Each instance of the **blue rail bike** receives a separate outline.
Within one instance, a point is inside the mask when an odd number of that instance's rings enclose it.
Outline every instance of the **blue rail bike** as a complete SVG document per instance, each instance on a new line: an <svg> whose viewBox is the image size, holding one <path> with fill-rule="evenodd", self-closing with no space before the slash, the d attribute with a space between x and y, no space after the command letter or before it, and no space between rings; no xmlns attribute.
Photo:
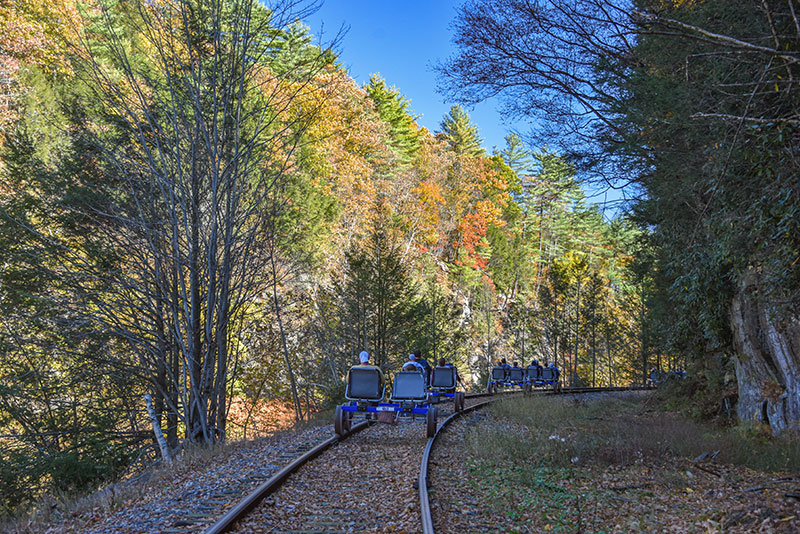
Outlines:
<svg viewBox="0 0 800 534"><path fill-rule="evenodd" d="M429 395L432 403L437 403L444 399L452 399L454 404L454 411L458 412L464 409L465 395L464 391L457 391L458 376L456 368L452 366L438 366L433 368L430 382Z"/></svg>
<svg viewBox="0 0 800 534"><path fill-rule="evenodd" d="M527 378L532 387L551 387L554 391L559 391L561 388L559 377L560 377L560 371L555 367L544 367L531 365L526 368Z"/></svg>
<svg viewBox="0 0 800 534"><path fill-rule="evenodd" d="M487 391L493 394L506 389L519 388L526 393L531 391L531 383L527 377L526 370L518 367L510 367L496 366L492 368L490 379L487 386Z"/></svg>
<svg viewBox="0 0 800 534"><path fill-rule="evenodd" d="M382 383L380 371L374 368L359 369L355 367L350 370L345 396L350 402L336 407L334 418L334 430L340 436L349 431L354 420L365 419L395 424L402 419L414 420L420 418L426 422L426 437L432 437L437 430L438 408L431 405L423 373L402 371L397 373L394 378L392 391L389 402L384 402L386 386Z"/></svg>

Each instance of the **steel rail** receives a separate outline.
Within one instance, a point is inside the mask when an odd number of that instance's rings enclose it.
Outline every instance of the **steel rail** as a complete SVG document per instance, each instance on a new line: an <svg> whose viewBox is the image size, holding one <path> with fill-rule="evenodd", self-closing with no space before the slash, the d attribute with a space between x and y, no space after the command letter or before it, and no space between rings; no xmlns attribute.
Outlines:
<svg viewBox="0 0 800 534"><path fill-rule="evenodd" d="M364 421L353 426L348 433L342 436L335 435L317 445L279 470L267 480L260 485L252 492L245 497L205 531L204 534L220 534L230 531L234 524L250 512L263 498L277 490L286 479L303 465L316 457L333 445L351 436L369 426L372 421Z"/></svg>
<svg viewBox="0 0 800 534"><path fill-rule="evenodd" d="M500 399L494 399L475 404L451 415L442 422L433 437L429 438L423 454L418 482L419 490L421 518L423 534L433 534L434 531L428 495L428 465L431 452L436 440L444 428L450 424L455 418L483 407ZM479 394L475 397L482 396L488 396L488 394Z"/></svg>
<svg viewBox="0 0 800 534"><path fill-rule="evenodd" d="M313 459L332 446L369 426L373 421L364 421L353 426L349 432L342 436L335 435L309 450L279 470L236 504L214 523L204 531L204 534L222 534L231 530L235 523L243 518L252 510L268 495L275 492L291 474L298 470L301 466ZM466 394L464 398L473 398L491 396L487 393L477 393L473 394Z"/></svg>

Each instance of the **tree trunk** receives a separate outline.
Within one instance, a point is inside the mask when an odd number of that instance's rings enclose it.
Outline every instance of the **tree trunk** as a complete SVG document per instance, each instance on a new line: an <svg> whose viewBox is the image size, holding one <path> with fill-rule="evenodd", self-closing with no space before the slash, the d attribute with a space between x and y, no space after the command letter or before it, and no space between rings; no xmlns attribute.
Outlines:
<svg viewBox="0 0 800 534"><path fill-rule="evenodd" d="M613 365L611 353L610 343L610 339L609 324L608 319L606 316L605 329L605 344L608 366L608 377L609 375L608 383L609 387L613 387Z"/></svg>
<svg viewBox="0 0 800 534"><path fill-rule="evenodd" d="M150 394L145 394L144 397L148 414L150 418L157 444L158 444L162 457L167 464L172 464L172 459L167 444L162 432L158 416L153 407L151 396Z"/></svg>
<svg viewBox="0 0 800 534"><path fill-rule="evenodd" d="M559 352L559 342L558 319L557 312L558 311L554 310L553 319L553 330L554 334L553 336L554 340L553 349L553 362L555 367L559 367L559 361L558 356Z"/></svg>
<svg viewBox="0 0 800 534"><path fill-rule="evenodd" d="M591 336L592 342L591 340L592 348L592 387L595 387L596 379L596 336L595 334L596 326L594 322L592 324Z"/></svg>
<svg viewBox="0 0 800 534"><path fill-rule="evenodd" d="M270 263L272 270L272 290L273 304L275 312L281 340L281 345L290 385L295 412L297 421L302 421L303 417L302 407L299 398L296 379L293 370L281 313L281 307L277 292L278 274L278 270L273 249Z"/></svg>
<svg viewBox="0 0 800 534"><path fill-rule="evenodd" d="M190 405L188 411L187 432L189 441L209 443L205 422L205 409L206 405L203 393L203 359L201 302L202 302L199 258L200 252L199 219L198 206L194 204L190 207L191 227L191 234L189 246L189 262L190 268L189 277L189 333L191 341L189 351ZM199 200L199 179L196 172L193 168L190 200L195 203Z"/></svg>
<svg viewBox="0 0 800 534"><path fill-rule="evenodd" d="M581 285L581 281L578 277L577 287L576 304L575 333L574 357L571 381L571 385L576 386L578 385L577 375L579 343L580 339L579 331L580 321L580 307Z"/></svg>
<svg viewBox="0 0 800 534"><path fill-rule="evenodd" d="M178 410L177 412L180 384L179 385L180 369L180 357L175 347L174 340L170 344L169 353L170 371L171 379L169 385L168 396L170 409L167 414L167 441L170 448L175 449L178 445Z"/></svg>
<svg viewBox="0 0 800 534"><path fill-rule="evenodd" d="M778 324L772 316L773 306L760 295L757 275L750 273L743 280L731 306L731 321L735 350L734 360L738 385L737 413L741 421L759 421L769 424L775 434L787 428L800 429L800 320L795 317Z"/></svg>
<svg viewBox="0 0 800 534"><path fill-rule="evenodd" d="M640 333L641 337L640 342L641 350L642 380L641 385L647 385L648 374L647 341L647 334L645 322L645 291L643 286L641 292L640 321Z"/></svg>

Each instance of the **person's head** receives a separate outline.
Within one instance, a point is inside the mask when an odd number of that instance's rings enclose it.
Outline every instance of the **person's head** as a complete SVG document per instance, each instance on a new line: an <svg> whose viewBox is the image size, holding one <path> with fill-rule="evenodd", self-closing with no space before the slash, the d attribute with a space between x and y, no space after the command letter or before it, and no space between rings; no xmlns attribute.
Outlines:
<svg viewBox="0 0 800 534"><path fill-rule="evenodd" d="M533 367L538 365L538 360L534 359L532 362Z"/></svg>
<svg viewBox="0 0 800 534"><path fill-rule="evenodd" d="M554 368L555 366L554 362L551 362L549 365L549 367Z"/></svg>
<svg viewBox="0 0 800 534"><path fill-rule="evenodd" d="M446 365L444 364L446 363L444 358L440 358L438 364L438 366L442 367Z"/></svg>
<svg viewBox="0 0 800 534"><path fill-rule="evenodd" d="M516 362L516 360L513 364L514 367L519 367L519 362Z"/></svg>
<svg viewBox="0 0 800 534"><path fill-rule="evenodd" d="M505 358L504 358L501 360L501 364L505 364L503 365L507 364L507 362Z"/></svg>
<svg viewBox="0 0 800 534"><path fill-rule="evenodd" d="M359 359L361 364L365 364L369 363L369 353L366 351L362 351L359 355Z"/></svg>
<svg viewBox="0 0 800 534"><path fill-rule="evenodd" d="M422 357L422 351L419 349L415 349L412 354L414 355L416 359L421 359Z"/></svg>
<svg viewBox="0 0 800 534"><path fill-rule="evenodd" d="M408 359L411 361L415 361L416 359L416 355L414 353L410 353L412 354L409 354Z"/></svg>

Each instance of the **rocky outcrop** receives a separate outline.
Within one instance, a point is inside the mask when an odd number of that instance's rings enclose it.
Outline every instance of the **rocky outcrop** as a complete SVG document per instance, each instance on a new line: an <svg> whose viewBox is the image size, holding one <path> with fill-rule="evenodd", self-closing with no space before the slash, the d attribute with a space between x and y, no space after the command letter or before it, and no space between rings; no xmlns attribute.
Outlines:
<svg viewBox="0 0 800 534"><path fill-rule="evenodd" d="M759 286L757 275L751 274L744 279L731 305L731 323L734 340L736 373L738 385L738 396L737 413L741 421L759 421L769 424L775 434L785 429L800 429L800 319L793 317L788 319L780 317L776 310Z"/></svg>

